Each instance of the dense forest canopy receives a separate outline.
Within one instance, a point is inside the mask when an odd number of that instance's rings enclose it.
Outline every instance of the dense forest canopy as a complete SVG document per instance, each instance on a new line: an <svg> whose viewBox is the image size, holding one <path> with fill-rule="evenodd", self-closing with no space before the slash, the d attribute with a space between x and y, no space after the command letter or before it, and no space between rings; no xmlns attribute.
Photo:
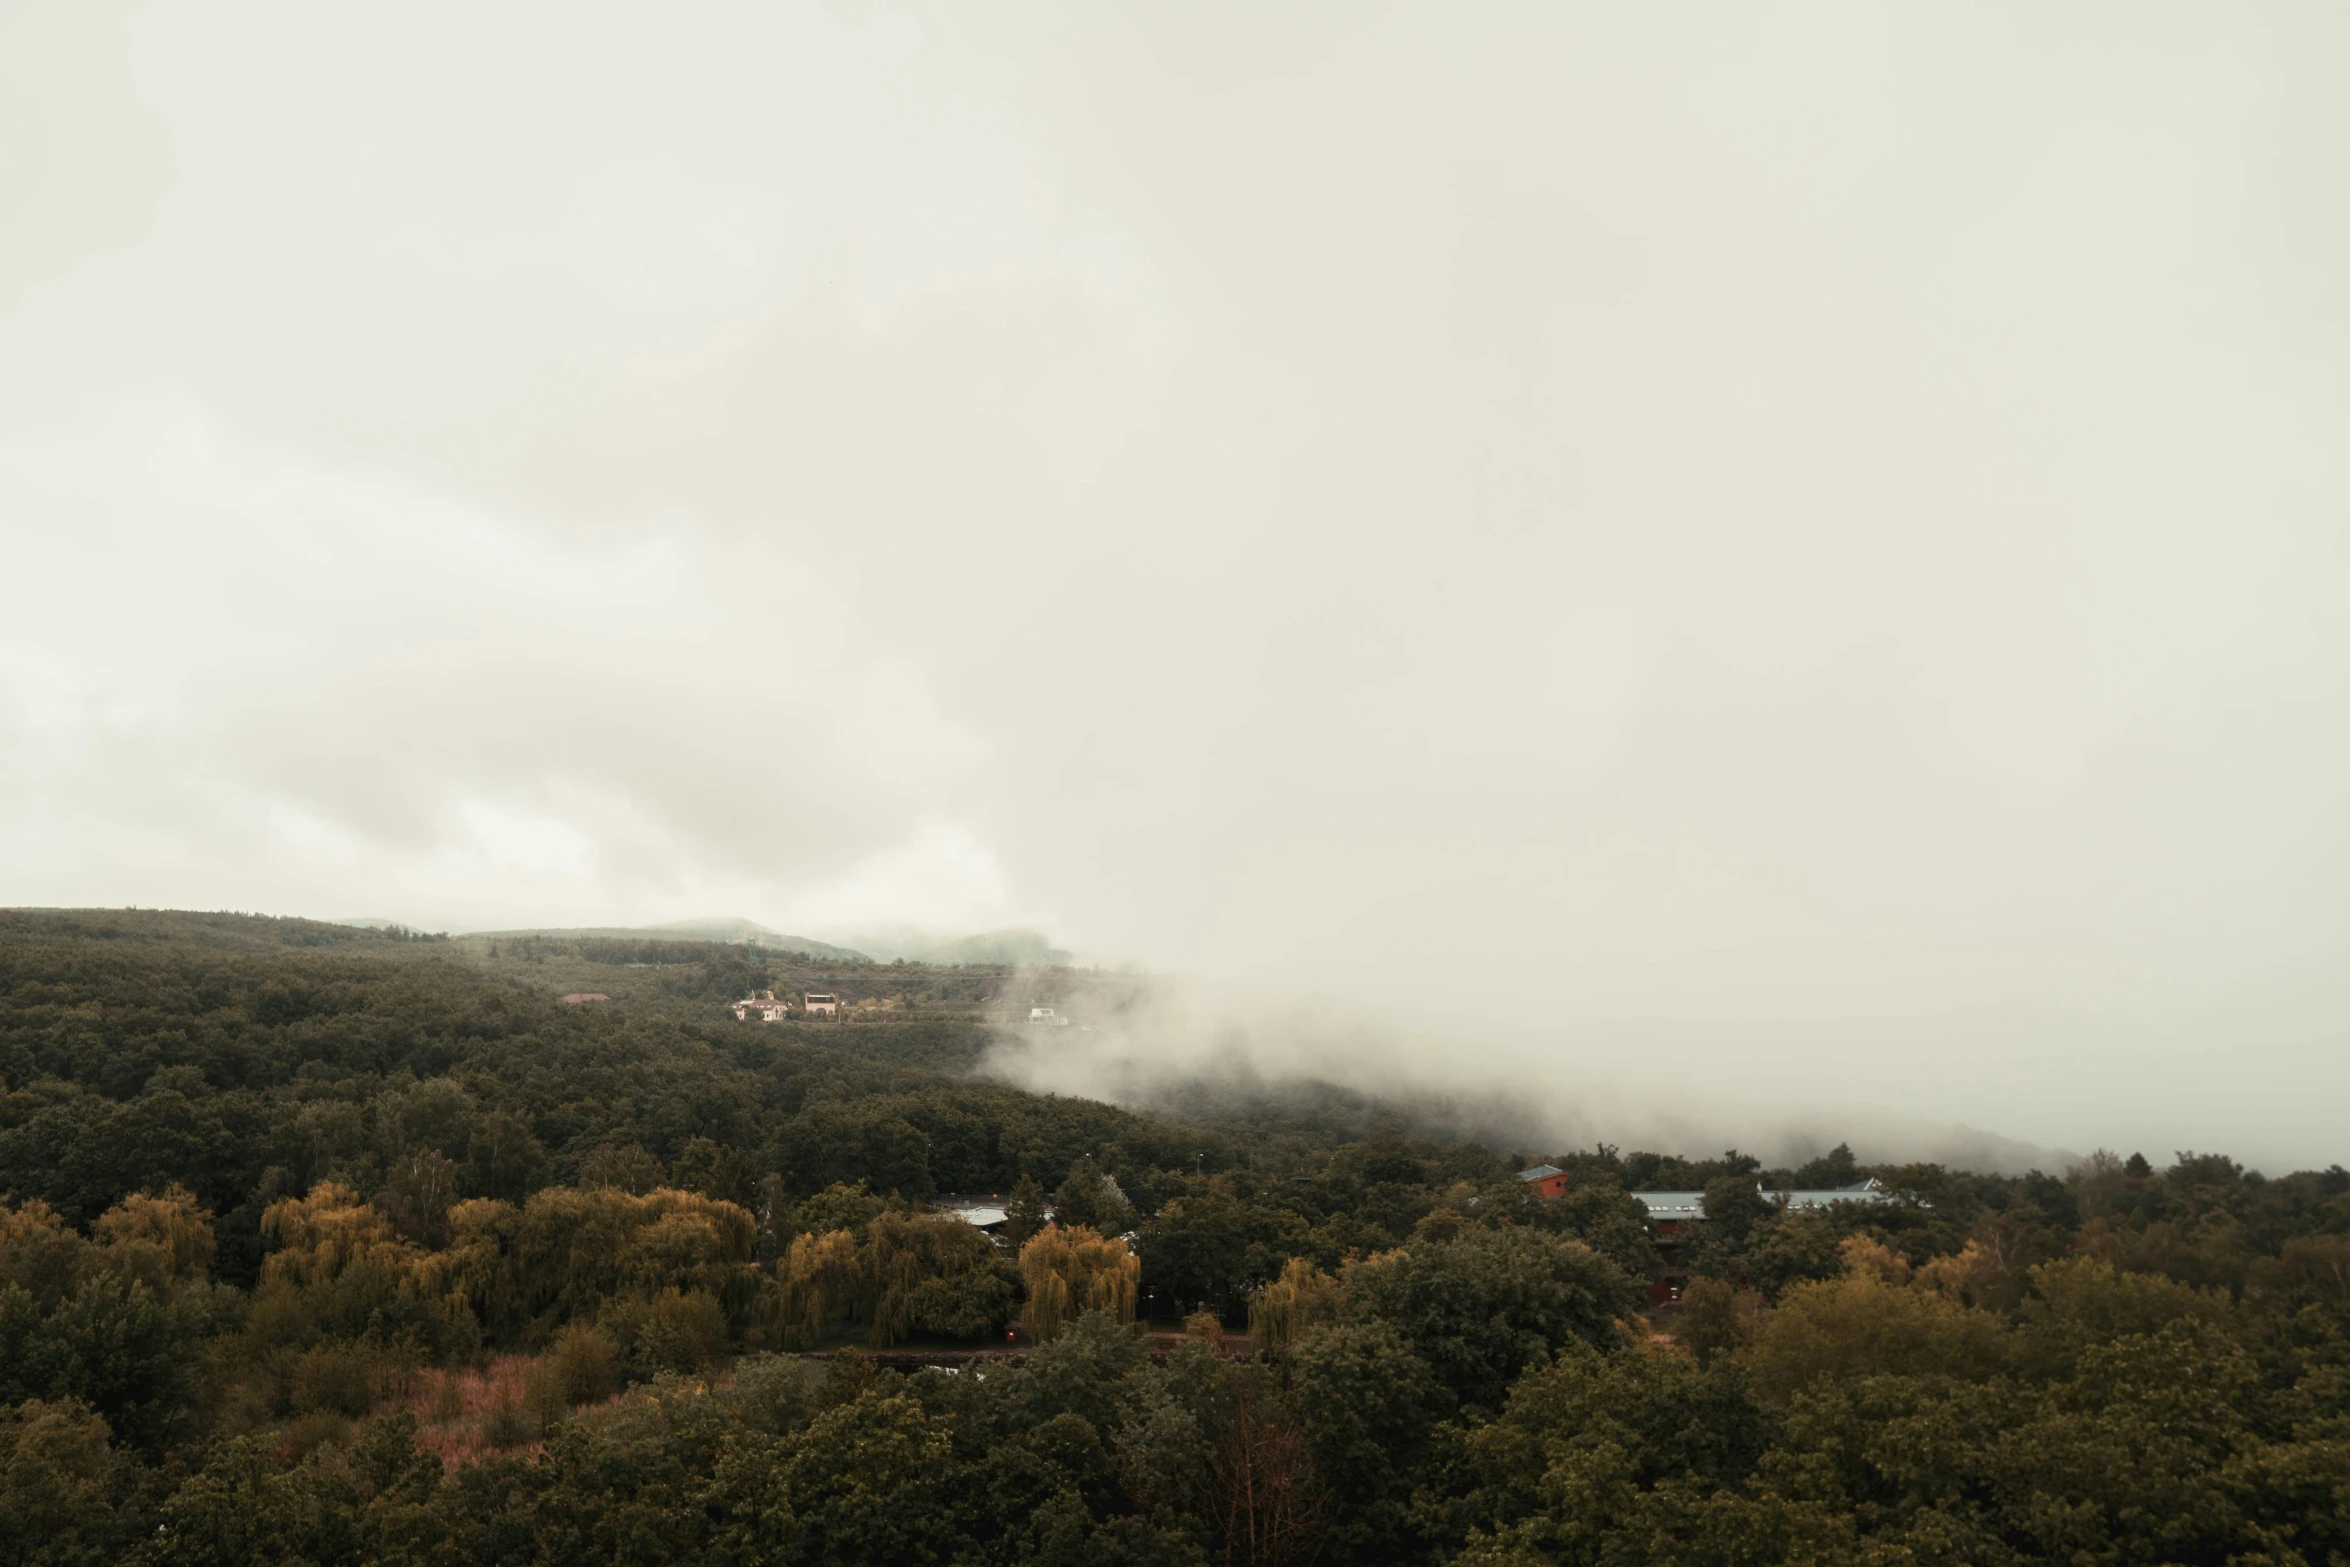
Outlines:
<svg viewBox="0 0 2350 1567"><path fill-rule="evenodd" d="M978 1075L994 1019L1062 982L994 965L876 964L655 938L448 938L230 915L16 911L0 927L0 1562L1874 1562L2350 1563L2350 1171L2261 1176L2216 1153L2110 1157L2020 1178L1859 1162L1847 1148L1783 1171L1741 1155L1505 1148L1431 1134L1402 1109L1342 1096L1254 1104L1202 1094L1168 1115L1021 1091ZM1681 1300L1652 1305L1657 1239L1633 1190L1702 1191L1707 1218L1680 1241ZM840 1020L738 1023L725 1004L757 988L838 994ZM1873 1178L1892 1200L1794 1211L1769 1193ZM994 1237L933 1206L943 1194L991 1194L1008 1215ZM1516 1172L1539 1159L1568 1172L1567 1196L1539 1201Z"/></svg>

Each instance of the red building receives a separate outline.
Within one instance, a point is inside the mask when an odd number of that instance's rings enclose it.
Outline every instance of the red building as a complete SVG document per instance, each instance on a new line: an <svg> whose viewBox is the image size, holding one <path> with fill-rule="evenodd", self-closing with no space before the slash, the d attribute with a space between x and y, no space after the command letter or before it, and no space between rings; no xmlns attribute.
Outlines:
<svg viewBox="0 0 2350 1567"><path fill-rule="evenodd" d="M1667 1305L1678 1301L1686 1276L1679 1254L1686 1227L1701 1221L1704 1216L1702 1191L1636 1192L1629 1194L1646 1208L1652 1247L1659 1270L1646 1293L1652 1304Z"/></svg>
<svg viewBox="0 0 2350 1567"><path fill-rule="evenodd" d="M1569 1189L1567 1172L1548 1164L1542 1164L1520 1172L1516 1178L1533 1186L1536 1197L1546 1200L1564 1197Z"/></svg>

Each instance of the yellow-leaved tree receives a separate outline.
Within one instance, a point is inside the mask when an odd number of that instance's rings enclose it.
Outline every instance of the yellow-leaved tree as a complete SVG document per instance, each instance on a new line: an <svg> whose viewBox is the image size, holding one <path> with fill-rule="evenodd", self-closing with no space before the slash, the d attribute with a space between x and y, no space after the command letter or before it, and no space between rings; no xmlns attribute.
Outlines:
<svg viewBox="0 0 2350 1567"><path fill-rule="evenodd" d="M260 1283L316 1291L356 1274L380 1275L395 1285L422 1254L422 1249L400 1237L382 1212L360 1200L356 1192L336 1181L321 1181L304 1197L282 1199L268 1206L261 1223L262 1234L277 1247L263 1263Z"/></svg>
<svg viewBox="0 0 2350 1567"><path fill-rule="evenodd" d="M1287 1261L1279 1278L1257 1290L1249 1305L1249 1328L1255 1348L1279 1353L1309 1328L1335 1315L1339 1298L1337 1281L1305 1259L1292 1257Z"/></svg>
<svg viewBox="0 0 2350 1567"><path fill-rule="evenodd" d="M504 1342L551 1333L565 1323L597 1320L609 1307L655 1301L672 1291L707 1301L727 1319L747 1316L764 1275L751 1259L757 1223L745 1208L700 1194L664 1188L639 1195L615 1188L584 1190L556 1187L537 1192L521 1205L481 1198L457 1204L446 1213L447 1244L426 1265L441 1291L467 1305L493 1340Z"/></svg>
<svg viewBox="0 0 2350 1567"><path fill-rule="evenodd" d="M519 1336L527 1316L521 1304L521 1285L510 1259L520 1212L513 1204L493 1199L472 1199L445 1210L446 1244L423 1264L439 1292L460 1303L477 1318L489 1339L502 1342Z"/></svg>
<svg viewBox="0 0 2350 1567"><path fill-rule="evenodd" d="M774 1326L778 1340L785 1348L800 1350L813 1348L832 1321L853 1316L862 1293L863 1275L853 1231L838 1229L820 1234L808 1233L796 1236L778 1266L779 1291L774 1299Z"/></svg>
<svg viewBox="0 0 2350 1567"><path fill-rule="evenodd" d="M205 1279L215 1253L216 1242L210 1217L184 1185L174 1184L158 1196L143 1192L131 1194L101 1216L92 1227L98 1239L121 1257L126 1268L142 1277L154 1273L171 1282Z"/></svg>
<svg viewBox="0 0 2350 1567"><path fill-rule="evenodd" d="M774 1343L790 1349L811 1349L835 1324L865 1323L869 1347L884 1349L918 1332L969 1338L1008 1317L1015 1290L990 1237L958 1219L944 1215L886 1211L869 1219L861 1243L855 1230L845 1227L797 1235L779 1262L765 1312Z"/></svg>
<svg viewBox="0 0 2350 1567"><path fill-rule="evenodd" d="M1132 1321L1139 1289L1140 1261L1123 1240L1103 1236L1088 1227L1050 1224L1029 1240L1020 1253L1020 1270L1029 1296L1022 1318L1033 1339L1041 1343L1055 1338L1079 1315L1088 1311L1108 1311L1122 1321Z"/></svg>
<svg viewBox="0 0 2350 1567"><path fill-rule="evenodd" d="M1913 1269L1901 1255L1866 1235L1848 1237L1841 1247L1845 1268L1842 1277L1796 1285L1783 1293L1776 1309L1759 1323L1742 1357L1757 1389L1771 1400L1786 1400L1816 1381L1847 1381L1870 1375L1943 1376L1970 1381L1990 1374L2000 1363L2004 1322L1994 1314L1976 1310L1913 1275Z"/></svg>
<svg viewBox="0 0 2350 1567"><path fill-rule="evenodd" d="M736 1313L748 1307L760 1277L750 1259L757 1231L754 1216L734 1203L664 1187L638 1196L618 1188L582 1190L557 1187L538 1191L523 1205L511 1231L509 1258L524 1311L557 1322L590 1315L609 1301L652 1298L667 1288L708 1295Z"/></svg>
<svg viewBox="0 0 2350 1567"><path fill-rule="evenodd" d="M478 1343L478 1326L465 1303L444 1289L423 1249L400 1237L382 1211L361 1201L349 1187L329 1181L319 1183L304 1197L279 1200L264 1212L261 1229L276 1248L264 1262L247 1325L258 1347L309 1342L315 1335L410 1342L432 1354L468 1352Z"/></svg>

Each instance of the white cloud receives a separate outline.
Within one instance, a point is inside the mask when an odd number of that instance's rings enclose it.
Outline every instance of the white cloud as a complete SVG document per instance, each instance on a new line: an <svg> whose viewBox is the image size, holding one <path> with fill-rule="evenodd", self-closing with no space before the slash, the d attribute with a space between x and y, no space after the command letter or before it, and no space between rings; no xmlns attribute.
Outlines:
<svg viewBox="0 0 2350 1567"><path fill-rule="evenodd" d="M788 548L720 540L676 518L605 530L567 530L401 475L244 436L207 408L173 397L128 405L96 427L0 443L19 567L0 588L0 634L17 811L45 828L14 863L21 893L37 900L138 896L162 861L182 898L334 909L400 892L423 912L475 920L584 904L620 918L631 901L723 892L775 905L792 878L838 874L897 840L901 811L939 802L971 763L976 743L936 709L919 678L840 610L835 582Z"/></svg>
<svg viewBox="0 0 2350 1567"><path fill-rule="evenodd" d="M784 926L1051 922L1066 942L1335 999L1459 1044L1445 1070L1603 1078L1628 1054L1753 1099L1814 1078L2053 1142L2208 1143L2333 1158L2346 989L2332 935L2350 922L2350 636L2350 309L2340 18L2025 9L1798 18L1599 7L1063 11L1023 31L956 8L736 6L141 7L120 22L0 22L1 142L49 161L1 169L0 327L0 876L10 900L222 904L475 923L743 914Z"/></svg>

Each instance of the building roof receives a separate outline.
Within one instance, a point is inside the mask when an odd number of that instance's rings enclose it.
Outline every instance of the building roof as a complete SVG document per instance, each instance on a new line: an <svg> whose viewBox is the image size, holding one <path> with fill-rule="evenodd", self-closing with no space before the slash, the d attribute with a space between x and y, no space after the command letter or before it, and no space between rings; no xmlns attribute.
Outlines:
<svg viewBox="0 0 2350 1567"><path fill-rule="evenodd" d="M1532 1182L1568 1173L1558 1167L1546 1163L1519 1172L1516 1178L1522 1181Z"/></svg>
<svg viewBox="0 0 2350 1567"><path fill-rule="evenodd" d="M1699 1191L1651 1191L1628 1194L1647 1208L1650 1220L1682 1220L1703 1218L1703 1193Z"/></svg>
<svg viewBox="0 0 2350 1567"><path fill-rule="evenodd" d="M946 1194L933 1199L928 1205L931 1211L941 1216L959 1219L978 1228L990 1230L1007 1223L1009 1215L1009 1204L1002 1194ZM1042 1216L1049 1220L1054 1216L1054 1208L1048 1203L1042 1207Z"/></svg>
<svg viewBox="0 0 2350 1567"><path fill-rule="evenodd" d="M559 998L563 1003L572 1004L607 1001L611 998L602 993L570 993Z"/></svg>
<svg viewBox="0 0 2350 1567"><path fill-rule="evenodd" d="M1839 1202L1877 1203L1891 1200L1892 1195L1872 1176L1863 1181L1839 1188L1765 1192L1766 1196L1783 1200L1789 1209L1826 1207Z"/></svg>
<svg viewBox="0 0 2350 1567"><path fill-rule="evenodd" d="M1893 1194L1873 1177L1843 1188L1770 1191L1758 1184L1757 1189L1767 1200L1783 1201L1789 1209L1825 1208L1841 1202L1876 1203L1891 1201ZM1701 1220L1704 1216L1703 1191L1656 1191L1629 1193L1647 1208L1650 1220Z"/></svg>

